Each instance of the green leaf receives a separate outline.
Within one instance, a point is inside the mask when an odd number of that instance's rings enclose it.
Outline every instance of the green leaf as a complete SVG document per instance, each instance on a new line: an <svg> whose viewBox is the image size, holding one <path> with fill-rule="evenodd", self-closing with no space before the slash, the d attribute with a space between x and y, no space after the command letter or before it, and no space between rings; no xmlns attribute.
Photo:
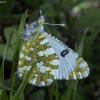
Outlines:
<svg viewBox="0 0 100 100"><path fill-rule="evenodd" d="M4 30L4 34L7 41L7 39L9 34L7 34L12 32L12 29L14 34L12 34L12 37L11 44L13 44L17 41L15 41L17 37L17 27L15 26L11 26L13 27L6 27Z"/></svg>
<svg viewBox="0 0 100 100"><path fill-rule="evenodd" d="M90 50L90 47L96 38L99 33L99 32L96 31L94 32L89 36L85 42L84 47L84 49L83 52L84 50L83 54L85 55L87 52L89 48Z"/></svg>
<svg viewBox="0 0 100 100"><path fill-rule="evenodd" d="M0 3L0 21L2 21L4 17L4 16L8 16L10 12L14 5L15 1L16 0L12 0L6 1L8 0L4 0L0 1L0 2L4 2L2 3Z"/></svg>
<svg viewBox="0 0 100 100"><path fill-rule="evenodd" d="M74 80L69 80L68 83L68 87L64 93L63 94L60 100L69 100L72 95L70 94L72 94L72 90L74 85Z"/></svg>
<svg viewBox="0 0 100 100"><path fill-rule="evenodd" d="M0 42L3 40L1 36L0 37Z"/></svg>
<svg viewBox="0 0 100 100"><path fill-rule="evenodd" d="M0 75L0 85L3 85L4 83L4 63L8 49L9 48L12 36L12 33L10 33L5 47L3 57L3 61L1 66ZM1 94L2 94L2 92L4 91L0 90ZM0 95L0 99L1 97L3 95ZM6 92L5 93L6 95Z"/></svg>
<svg viewBox="0 0 100 100"><path fill-rule="evenodd" d="M29 100L33 100L34 97L34 100L44 100L45 92L42 90L38 90L40 91L37 91L31 94L30 98L29 99Z"/></svg>
<svg viewBox="0 0 100 100"><path fill-rule="evenodd" d="M5 86L0 85L0 89L3 90L14 92L18 92L16 91L11 89Z"/></svg>
<svg viewBox="0 0 100 100"><path fill-rule="evenodd" d="M53 99L53 95L55 83L55 81L48 87L49 93L49 99L52 100Z"/></svg>
<svg viewBox="0 0 100 100"><path fill-rule="evenodd" d="M20 49L21 39L20 40L17 36L16 44L14 49L13 60L11 74L11 76L10 80L11 78L10 83L10 88L13 89L15 77L15 72L17 69L18 60L19 56ZM23 15L21 19L20 26L19 27L19 31L17 32L22 32L24 27L27 14L27 9L26 11ZM10 100L12 99L12 92L10 92Z"/></svg>
<svg viewBox="0 0 100 100"><path fill-rule="evenodd" d="M75 98L75 97L77 90L78 80L75 80L74 85L73 93L71 99L72 97L72 100L76 99Z"/></svg>
<svg viewBox="0 0 100 100"><path fill-rule="evenodd" d="M58 92L58 84L56 80L56 100L58 100L59 97Z"/></svg>
<svg viewBox="0 0 100 100"><path fill-rule="evenodd" d="M5 59L9 61L12 61L13 57L12 59L13 55L13 48L9 47L8 52L7 50L6 58ZM1 44L0 47L0 56L3 57L3 53L5 48L5 45Z"/></svg>
<svg viewBox="0 0 100 100"><path fill-rule="evenodd" d="M82 29L82 31L87 27L89 26L91 28L89 30L92 32L97 32L97 34L100 30L99 25L100 27L100 21L99 23L100 16L100 12L98 8L94 7L90 7L87 9L82 10L81 14L82 12L82 16L80 13L80 18L78 20L76 24L77 24L77 27L78 25L81 31Z"/></svg>
<svg viewBox="0 0 100 100"><path fill-rule="evenodd" d="M7 54L8 48L9 48L12 36L12 32L10 35L9 33L9 38L8 39L5 47L3 56L3 60L1 68L0 72L1 71L0 73L1 75L0 74L1 78L0 76L1 80L2 83L0 84L4 84L4 62Z"/></svg>
<svg viewBox="0 0 100 100"><path fill-rule="evenodd" d="M17 91L19 93L15 93L12 99L13 100L18 100L20 97L22 93L23 92L26 85L28 81L29 77L30 76L32 71L33 71L33 69L35 66L37 62L34 63L34 64L26 75L26 76L23 80L23 81Z"/></svg>
<svg viewBox="0 0 100 100"><path fill-rule="evenodd" d="M1 100L9 100L6 92L4 90L0 99ZM0 91L0 96L1 94L1 89Z"/></svg>
<svg viewBox="0 0 100 100"><path fill-rule="evenodd" d="M89 27L87 27L84 32L81 40L77 50L76 52L82 56L84 45L84 41L87 31L88 33Z"/></svg>
<svg viewBox="0 0 100 100"><path fill-rule="evenodd" d="M0 18L0 20L3 24L5 20L9 21L9 20L13 21L17 20L21 18L23 14L18 14L10 15L12 14L8 15L8 13L6 16L6 13L4 17L3 15L2 21Z"/></svg>
<svg viewBox="0 0 100 100"><path fill-rule="evenodd" d="M13 57L13 53L14 49L13 51L14 44L16 43L17 31L17 30L16 26L12 26L14 27L6 27L4 30L4 34L7 41L9 37L9 34L13 31L14 34L12 34L12 38L10 44L10 46L6 55L6 58L4 59L11 61L12 61ZM6 45L2 44L0 46L1 50L0 48L0 56L3 57L3 53L5 48L5 46Z"/></svg>

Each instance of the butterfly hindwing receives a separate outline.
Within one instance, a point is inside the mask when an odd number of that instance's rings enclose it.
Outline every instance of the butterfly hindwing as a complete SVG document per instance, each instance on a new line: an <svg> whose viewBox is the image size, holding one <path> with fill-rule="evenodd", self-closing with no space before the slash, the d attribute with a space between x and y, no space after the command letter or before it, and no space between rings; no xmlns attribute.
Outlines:
<svg viewBox="0 0 100 100"><path fill-rule="evenodd" d="M44 36L45 35L39 34L37 35L36 35L35 39L33 39L30 41L26 41L23 46L21 50L19 59L19 63L18 67L19 65L18 71L19 77L24 78L26 74L32 66L34 63L35 62L37 61L37 63L32 72L29 78L29 83L40 86L43 86L51 84L53 82L55 74L55 70L58 69L59 61L54 50L50 45L48 41Z"/></svg>
<svg viewBox="0 0 100 100"><path fill-rule="evenodd" d="M59 74L55 76L58 76L54 78L56 79L81 79L87 77L89 73L89 69L87 64L83 58L79 56L79 55L66 45L59 40L54 37L53 37L47 33L45 32L43 32L45 37L49 42L51 46L56 52L57 55L59 59L60 65L59 63L59 67L56 71L56 73Z"/></svg>

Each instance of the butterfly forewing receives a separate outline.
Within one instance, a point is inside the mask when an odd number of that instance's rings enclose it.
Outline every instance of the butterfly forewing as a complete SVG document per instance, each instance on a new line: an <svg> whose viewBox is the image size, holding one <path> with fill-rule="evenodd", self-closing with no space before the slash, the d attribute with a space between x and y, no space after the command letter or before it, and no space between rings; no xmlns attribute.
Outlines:
<svg viewBox="0 0 100 100"><path fill-rule="evenodd" d="M44 35L49 42L51 46L56 52L57 55L59 59L60 65L59 63L59 67L56 71L57 74L59 74L55 76L55 79L81 79L87 77L89 73L89 68L87 64L83 58L81 57L75 52L74 51L59 40L57 38L53 37L50 35L47 34L49 33L44 32Z"/></svg>
<svg viewBox="0 0 100 100"><path fill-rule="evenodd" d="M39 34L37 34L35 38L30 41L26 41L23 46L21 50L19 59L19 63L18 67L19 65L18 71L19 77L24 78L26 74L32 66L34 63L35 62L37 61L37 63L32 72L29 78L29 83L40 86L48 85L52 83L54 79L55 74L55 70L58 69L59 61L54 50L51 46L48 41L44 36L45 35Z"/></svg>

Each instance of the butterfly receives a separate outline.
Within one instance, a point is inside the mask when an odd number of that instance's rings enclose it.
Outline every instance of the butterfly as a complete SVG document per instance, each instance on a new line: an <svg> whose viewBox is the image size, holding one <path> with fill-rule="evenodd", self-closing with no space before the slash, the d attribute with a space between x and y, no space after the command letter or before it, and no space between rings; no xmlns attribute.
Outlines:
<svg viewBox="0 0 100 100"><path fill-rule="evenodd" d="M24 78L34 63L34 62L38 61L33 69L28 81L30 84L38 86L47 86L51 84L54 80L59 80L66 79L64 80L75 79L82 79L88 76L89 72L89 68L88 65L85 60L69 47L59 40L53 36L44 31L44 29L43 25L49 23L45 23L44 24L45 20L44 16L43 16L40 11L40 16L37 20L29 25L27 23L23 30L22 35L24 42L20 51L19 57L18 68L18 75L20 78ZM61 24L59 25L63 26L65 25Z"/></svg>

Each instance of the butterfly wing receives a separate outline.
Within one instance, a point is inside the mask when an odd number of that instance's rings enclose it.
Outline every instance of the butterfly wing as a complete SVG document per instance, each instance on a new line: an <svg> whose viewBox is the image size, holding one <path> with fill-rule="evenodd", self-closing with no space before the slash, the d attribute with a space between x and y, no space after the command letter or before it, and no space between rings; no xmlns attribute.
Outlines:
<svg viewBox="0 0 100 100"><path fill-rule="evenodd" d="M56 71L56 74L54 78L55 79L81 79L87 77L89 73L89 68L87 64L83 58L79 56L79 55L66 45L62 42L54 37L53 37L47 33L45 32L43 32L45 37L49 42L51 46L55 51L59 59L60 65L59 63L59 67Z"/></svg>
<svg viewBox="0 0 100 100"><path fill-rule="evenodd" d="M55 74L55 70L58 69L59 61L54 50L50 45L48 41L44 36L45 35L39 34L37 34L34 39L33 39L30 41L26 41L23 46L20 52L18 67L18 74L20 78L24 78L27 73L30 69L34 63L35 62L37 61L37 63L35 67L34 67L32 72L29 78L28 82L33 85L42 86L48 85L52 83L54 79Z"/></svg>

